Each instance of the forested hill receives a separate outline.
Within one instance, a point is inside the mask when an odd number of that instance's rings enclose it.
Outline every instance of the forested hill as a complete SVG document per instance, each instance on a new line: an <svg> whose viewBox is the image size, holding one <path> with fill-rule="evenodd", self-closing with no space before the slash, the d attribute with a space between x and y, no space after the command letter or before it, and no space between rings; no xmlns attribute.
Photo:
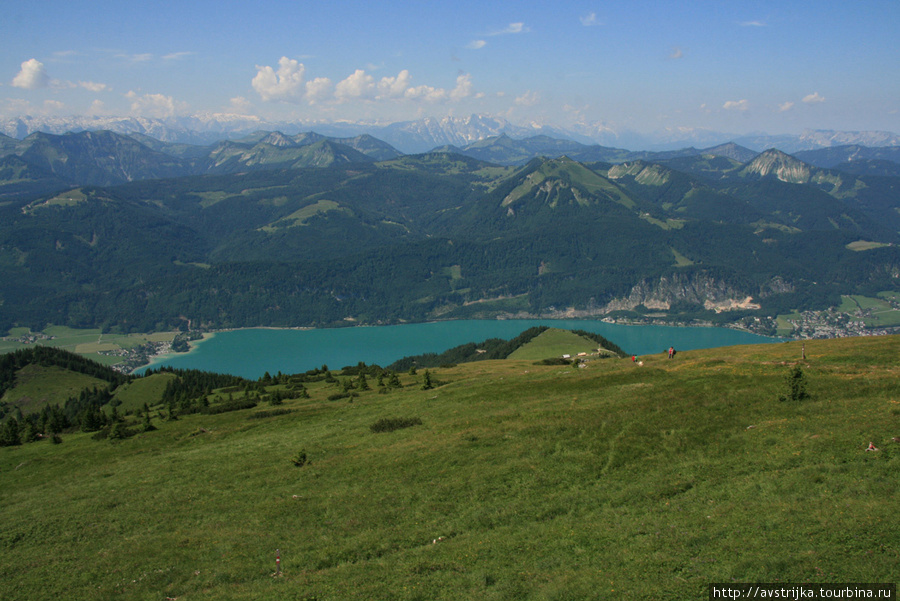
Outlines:
<svg viewBox="0 0 900 601"><path fill-rule="evenodd" d="M9 389L15 385L17 372L27 365L54 366L70 371L90 376L94 378L108 382L112 388L129 381L133 378L75 353L53 347L41 346L23 349L0 355L0 398Z"/></svg>
<svg viewBox="0 0 900 601"><path fill-rule="evenodd" d="M650 313L668 320L738 323L773 334L775 315L839 305L841 295L895 291L900 281L900 178L851 174L813 166L773 150L744 163L730 157L707 154L674 157L663 162L586 163L567 157L533 159L521 167L505 167L452 153L435 153L316 167L250 169L236 173L143 180L115 186L86 186L45 193L54 176L44 169L9 171L36 177L32 193L21 186L0 205L0 332L17 325L39 330L49 324L146 332L180 327L321 326L480 317L641 316ZM246 141L299 152L334 147L336 140L286 140L270 137ZM385 151L370 140L358 140L359 153Z"/></svg>

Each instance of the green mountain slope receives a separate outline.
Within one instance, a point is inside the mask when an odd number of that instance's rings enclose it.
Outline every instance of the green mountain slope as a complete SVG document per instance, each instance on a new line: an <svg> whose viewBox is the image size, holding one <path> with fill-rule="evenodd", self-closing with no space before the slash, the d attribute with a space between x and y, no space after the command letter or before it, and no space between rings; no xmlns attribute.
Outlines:
<svg viewBox="0 0 900 601"><path fill-rule="evenodd" d="M585 369L536 365L531 361L490 361L431 371L441 386L422 391L423 376L399 375L400 387L355 391L356 398L327 399L341 389L318 375L302 383L310 398L218 414L188 414L166 422L150 411L156 430L120 440L92 440L90 433L62 434L62 445L44 441L0 449L0 499L4 508L0 596L16 599L210 597L220 598L519 599L531 597L677 599L705 599L711 582L893 582L900 531L895 515L898 453L895 408L897 337L806 341L804 362L799 343L685 352L670 361L662 354L642 358L644 365L613 359L591 361ZM789 376L797 366L809 398L778 401L791 392ZM224 405L228 393L220 389L209 395L211 406ZM409 426L392 431L372 431L377 422ZM269 384L265 394L287 389L287 384ZM357 375L337 375L336 380L360 381ZM282 576L275 579L277 549Z"/></svg>
<svg viewBox="0 0 900 601"><path fill-rule="evenodd" d="M35 133L24 139L18 146L16 154L29 163L50 172L74 184L110 185L137 180L180 176L191 173L191 168L181 161L170 156L153 150L128 137L105 131L72 133L57 135Z"/></svg>
<svg viewBox="0 0 900 601"><path fill-rule="evenodd" d="M148 331L176 327L187 319L207 327L335 325L350 319L365 323L496 315L551 316L574 312L586 316L657 311L690 319L727 321L751 316L715 309L760 306L754 317L774 317L774 311L826 306L841 294L867 294L895 288L900 259L896 245L900 226L895 179L848 176L827 192L813 181L820 170L811 167L809 183L787 183L774 176L740 175L733 165L716 180L699 178L666 165L638 161L617 165L580 163L570 158L536 159L519 168L503 167L448 153L431 153L376 162L336 163L329 167L274 169L271 162L252 169L235 158L233 173L140 181L107 188L85 187L0 202L0 275L9 285L0 289L0 330L19 325L42 329L49 323ZM230 146L271 152L273 157L340 149L336 143L309 135L305 145L286 137Z"/></svg>

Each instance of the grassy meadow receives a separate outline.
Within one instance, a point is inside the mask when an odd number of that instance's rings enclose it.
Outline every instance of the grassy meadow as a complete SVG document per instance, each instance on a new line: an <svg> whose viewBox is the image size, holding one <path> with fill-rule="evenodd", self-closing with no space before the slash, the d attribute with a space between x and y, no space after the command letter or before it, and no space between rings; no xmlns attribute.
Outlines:
<svg viewBox="0 0 900 601"><path fill-rule="evenodd" d="M622 358L590 361L585 368L535 365L531 360L492 361L431 370L440 387L422 390L423 373L400 376L404 387L385 394L364 390L354 399L326 400L337 388L322 381L307 385L311 398L286 400L275 416L271 406L214 415L187 415L175 421L153 420L158 429L122 441L93 440L91 433L64 434L62 445L44 441L0 449L0 599L378 599L403 600L706 599L710 582L893 582L900 571L900 522L896 514L900 484L900 390L900 336L804 342L807 358L800 362L801 342L739 347L643 357L643 366ZM811 398L779 402L787 390L786 374L799 363ZM418 418L422 423L390 432L372 432L371 425L384 418ZM276 549L280 550L282 576L274 578ZM309 462L299 467L292 461L303 451ZM880 451L865 451L871 441Z"/></svg>

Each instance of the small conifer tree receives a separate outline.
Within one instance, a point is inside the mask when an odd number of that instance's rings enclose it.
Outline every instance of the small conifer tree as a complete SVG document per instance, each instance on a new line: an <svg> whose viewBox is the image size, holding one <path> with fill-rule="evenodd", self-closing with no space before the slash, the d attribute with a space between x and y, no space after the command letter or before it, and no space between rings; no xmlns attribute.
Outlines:
<svg viewBox="0 0 900 601"><path fill-rule="evenodd" d="M787 390L787 395L779 395L779 401L801 401L811 397L807 391L807 380L800 366L796 365L788 374L786 378Z"/></svg>

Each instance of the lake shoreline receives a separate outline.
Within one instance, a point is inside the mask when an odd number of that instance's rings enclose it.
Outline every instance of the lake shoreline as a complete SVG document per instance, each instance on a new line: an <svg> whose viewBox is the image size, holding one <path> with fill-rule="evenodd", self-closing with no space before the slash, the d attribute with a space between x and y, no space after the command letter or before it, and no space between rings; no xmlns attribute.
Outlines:
<svg viewBox="0 0 900 601"><path fill-rule="evenodd" d="M629 353L643 355L661 352L673 345L678 351L745 344L781 342L785 339L759 335L743 329L704 325L615 323L611 320L567 319L544 319L445 320L389 325L361 325L333 328L236 328L204 333L203 339L192 342L190 352L155 356L153 362L135 370L135 374L165 366L233 374L254 380L265 372L300 373L323 365L344 366L361 362L386 366L404 357L428 353L440 353L459 345L481 342L490 338L512 339L530 327L541 326L572 330L584 330L602 335Z"/></svg>

